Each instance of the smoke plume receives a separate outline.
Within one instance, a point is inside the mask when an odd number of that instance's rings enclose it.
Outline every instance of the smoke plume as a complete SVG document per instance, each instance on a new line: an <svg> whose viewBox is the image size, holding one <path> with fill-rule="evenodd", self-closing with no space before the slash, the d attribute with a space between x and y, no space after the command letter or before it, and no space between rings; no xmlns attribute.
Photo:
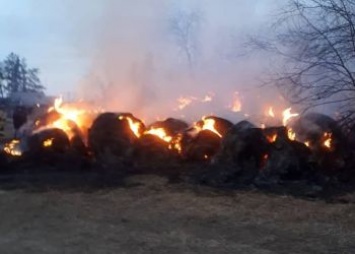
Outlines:
<svg viewBox="0 0 355 254"><path fill-rule="evenodd" d="M120 1L107 0L101 2L100 6L93 10L95 17L82 23L83 16L77 17L78 28L77 43L84 54L90 59L87 73L78 86L78 97L87 99L107 110L131 112L148 122L159 118L174 117L184 118L190 121L209 114L215 114L226 117L234 122L248 115L259 113L268 105L277 105L283 107L282 98L271 88L260 88L260 81L267 61L259 56L243 55L243 44L250 33L257 33L259 28L269 17L274 1L233 1L229 0L215 1L188 1L144 0ZM82 5L76 4L73 8L86 8L88 1L81 1Z"/></svg>

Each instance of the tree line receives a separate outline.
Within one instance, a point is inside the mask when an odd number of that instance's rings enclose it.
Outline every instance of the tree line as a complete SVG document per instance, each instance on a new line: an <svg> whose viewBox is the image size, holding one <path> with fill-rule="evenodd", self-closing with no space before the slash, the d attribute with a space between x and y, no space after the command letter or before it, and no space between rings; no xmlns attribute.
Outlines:
<svg viewBox="0 0 355 254"><path fill-rule="evenodd" d="M29 67L25 58L22 58L18 55L14 53L10 53L3 61L0 61L0 98L5 98L11 96L11 94L19 92L43 92L45 88L42 84L39 75L39 69Z"/></svg>
<svg viewBox="0 0 355 254"><path fill-rule="evenodd" d="M275 56L281 56L282 68L274 69L269 82L277 86L287 99L293 104L298 104L307 110L320 106L331 105L335 106L340 117L340 121L349 127L354 126L355 120L355 0L288 0L279 13L278 17L272 25L273 37L266 40L255 37L252 41L257 48L265 50Z"/></svg>

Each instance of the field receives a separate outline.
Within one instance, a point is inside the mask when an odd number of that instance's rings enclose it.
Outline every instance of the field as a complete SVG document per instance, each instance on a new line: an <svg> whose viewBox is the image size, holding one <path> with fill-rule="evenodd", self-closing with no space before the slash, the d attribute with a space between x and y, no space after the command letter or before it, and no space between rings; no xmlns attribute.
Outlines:
<svg viewBox="0 0 355 254"><path fill-rule="evenodd" d="M355 208L354 195L348 194L337 201L329 203L322 200L308 200L285 195L267 194L256 191L218 191L214 189L182 183L170 184L166 178L148 175L128 177L124 182L115 184L110 187L82 188L59 188L53 185L37 185L20 177L16 179L17 185L2 178L0 196L0 253L155 253L310 253L355 253Z"/></svg>

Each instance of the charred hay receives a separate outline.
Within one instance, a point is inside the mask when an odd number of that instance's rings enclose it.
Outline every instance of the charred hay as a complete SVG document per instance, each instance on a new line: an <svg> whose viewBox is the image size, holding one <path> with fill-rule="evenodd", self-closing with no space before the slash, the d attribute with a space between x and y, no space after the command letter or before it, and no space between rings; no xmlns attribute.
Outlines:
<svg viewBox="0 0 355 254"><path fill-rule="evenodd" d="M88 132L88 144L94 156L99 163L103 165L115 165L127 159L132 152L133 146L138 139L131 129L128 117L144 126L142 122L136 118L132 114L124 113L103 113L96 118Z"/></svg>

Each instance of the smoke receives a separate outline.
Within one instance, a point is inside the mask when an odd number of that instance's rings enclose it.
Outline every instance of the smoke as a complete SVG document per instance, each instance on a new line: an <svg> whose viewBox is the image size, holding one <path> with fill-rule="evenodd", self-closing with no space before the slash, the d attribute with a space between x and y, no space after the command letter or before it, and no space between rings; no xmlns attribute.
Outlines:
<svg viewBox="0 0 355 254"><path fill-rule="evenodd" d="M87 99L107 110L131 112L149 122L158 118L179 117L191 121L208 114L214 114L228 118L234 121L241 119L246 114L262 113L266 106L275 105L282 107L284 103L276 91L270 88L260 88L260 81L267 61L259 56L244 56L242 46L249 34L258 32L258 28L269 18L269 13L275 6L275 1L268 0L238 1L227 0L215 1L194 1L140 0L122 1L106 0L93 4L97 7L90 9L93 17L89 20L80 14L71 21L77 23L76 43L80 51L90 59L87 73L78 86L78 97ZM80 1L70 8L87 8L88 1ZM241 105L241 113L233 112L233 105L239 101Z"/></svg>

